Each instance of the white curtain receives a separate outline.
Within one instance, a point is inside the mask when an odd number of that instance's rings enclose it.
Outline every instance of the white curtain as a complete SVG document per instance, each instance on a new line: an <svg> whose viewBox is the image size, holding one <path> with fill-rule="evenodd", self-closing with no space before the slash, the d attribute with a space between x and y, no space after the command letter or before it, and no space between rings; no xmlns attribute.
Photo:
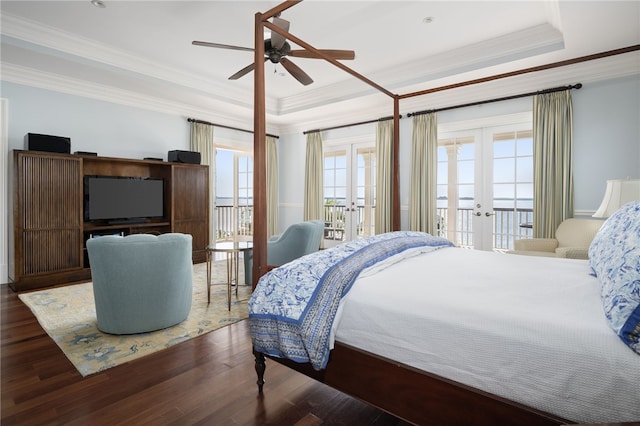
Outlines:
<svg viewBox="0 0 640 426"><path fill-rule="evenodd" d="M409 212L410 230L426 232L437 236L437 117L436 113L415 115L413 119L410 187Z"/></svg>
<svg viewBox="0 0 640 426"><path fill-rule="evenodd" d="M209 208L209 240L211 244L216 240L215 199L216 188L215 185L215 149L213 143L214 132L213 131L214 126L208 124L197 122L191 122L190 133L190 150L200 152L201 156L201 163L209 166L209 199L210 203Z"/></svg>
<svg viewBox="0 0 640 426"><path fill-rule="evenodd" d="M306 147L305 187L304 202L304 220L323 220L324 199L323 194L323 179L324 171L323 166L324 164L322 138L320 132L312 132L307 134Z"/></svg>
<svg viewBox="0 0 640 426"><path fill-rule="evenodd" d="M279 204L278 195L278 171L276 138L271 136L266 136L266 162L267 196L267 236L270 236L278 234L278 208Z"/></svg>
<svg viewBox="0 0 640 426"><path fill-rule="evenodd" d="M376 141L376 202L375 227L375 233L378 234L393 231L392 212L393 178L393 120L385 120L377 122Z"/></svg>
<svg viewBox="0 0 640 426"><path fill-rule="evenodd" d="M571 94L569 90L537 95L533 100L533 131L534 149L533 153L534 171L534 217L533 232L535 238L553 238L558 225L565 219L573 217L574 201L572 149L573 151L573 119Z"/></svg>

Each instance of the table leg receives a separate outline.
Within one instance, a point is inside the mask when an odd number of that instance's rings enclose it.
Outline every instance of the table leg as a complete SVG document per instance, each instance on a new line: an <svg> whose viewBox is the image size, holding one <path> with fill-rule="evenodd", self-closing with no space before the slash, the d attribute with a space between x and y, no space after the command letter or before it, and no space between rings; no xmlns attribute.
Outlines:
<svg viewBox="0 0 640 426"><path fill-rule="evenodd" d="M239 282L238 277L239 277L238 273L239 267L239 252L236 252L235 255L235 294L237 299L238 294L238 290Z"/></svg>
<svg viewBox="0 0 640 426"><path fill-rule="evenodd" d="M227 259L227 287L228 305L228 309L230 312L231 300L231 288L232 284L233 260L233 253L228 251L226 261Z"/></svg>
<svg viewBox="0 0 640 426"><path fill-rule="evenodd" d="M212 267L211 262L212 253L208 250L206 252L206 258L207 266L206 264L207 278L207 289L208 305L210 302L211 280L211 272Z"/></svg>

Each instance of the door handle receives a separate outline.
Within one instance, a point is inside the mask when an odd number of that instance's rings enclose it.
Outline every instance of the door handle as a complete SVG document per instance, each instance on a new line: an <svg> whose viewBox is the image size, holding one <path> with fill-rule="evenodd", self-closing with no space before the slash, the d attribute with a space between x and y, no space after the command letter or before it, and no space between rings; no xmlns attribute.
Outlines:
<svg viewBox="0 0 640 426"><path fill-rule="evenodd" d="M495 215L495 214L494 212L490 213L491 212L485 212L485 216L488 217L493 216L491 215Z"/></svg>
<svg viewBox="0 0 640 426"><path fill-rule="evenodd" d="M480 216L483 214L480 212L475 212L474 215L479 217Z"/></svg>

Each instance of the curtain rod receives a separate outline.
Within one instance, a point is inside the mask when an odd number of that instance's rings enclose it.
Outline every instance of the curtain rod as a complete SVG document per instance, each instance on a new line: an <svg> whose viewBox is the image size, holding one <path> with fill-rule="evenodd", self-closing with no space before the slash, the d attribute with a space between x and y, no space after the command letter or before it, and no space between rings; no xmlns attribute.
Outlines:
<svg viewBox="0 0 640 426"><path fill-rule="evenodd" d="M319 129L304 131L303 134L305 135L309 133L320 132L329 130L333 130L343 128L372 123L383 121L390 120L394 118L393 116L388 116L390 117L385 117L378 119L354 123L342 125ZM398 117L402 119L402 114Z"/></svg>
<svg viewBox="0 0 640 426"><path fill-rule="evenodd" d="M540 94L551 93L558 91L574 89L579 89L582 87L582 83L576 83L578 84L559 87L521 94L476 102L441 108L420 111L407 114L407 117L434 112L436 112L453 109L490 103L495 102L508 100ZM342 125L319 129L304 131L303 134L332 130L354 126L373 123L388 120L394 118L391 116L378 119ZM402 118L401 114L398 118Z"/></svg>
<svg viewBox="0 0 640 426"><path fill-rule="evenodd" d="M551 93L559 91L575 89L579 89L582 87L582 83L578 83L574 85L570 85L548 89L532 92L516 95L509 96L487 100L458 105L427 110L420 111L407 114L407 117L424 114L472 106L514 99L542 94Z"/></svg>
<svg viewBox="0 0 640 426"><path fill-rule="evenodd" d="M223 125L213 123L201 120L190 118L187 119L188 123L189 122L205 124L228 129L233 130L244 132L252 134L254 133L253 131L234 127ZM279 136L276 135L266 134L266 136L275 137L273 138L279 139Z"/></svg>

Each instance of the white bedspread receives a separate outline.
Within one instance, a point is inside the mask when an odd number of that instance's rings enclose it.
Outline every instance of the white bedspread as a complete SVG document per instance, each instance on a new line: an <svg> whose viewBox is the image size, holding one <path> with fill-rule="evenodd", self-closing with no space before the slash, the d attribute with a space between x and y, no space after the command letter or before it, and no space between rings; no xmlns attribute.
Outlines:
<svg viewBox="0 0 640 426"><path fill-rule="evenodd" d="M408 259L372 275L359 278L344 300L336 330L336 340L400 362L578 422L603 422L640 420L640 357L622 342L608 325L602 307L597 279L590 275L587 261L512 255L453 248L446 248Z"/></svg>

